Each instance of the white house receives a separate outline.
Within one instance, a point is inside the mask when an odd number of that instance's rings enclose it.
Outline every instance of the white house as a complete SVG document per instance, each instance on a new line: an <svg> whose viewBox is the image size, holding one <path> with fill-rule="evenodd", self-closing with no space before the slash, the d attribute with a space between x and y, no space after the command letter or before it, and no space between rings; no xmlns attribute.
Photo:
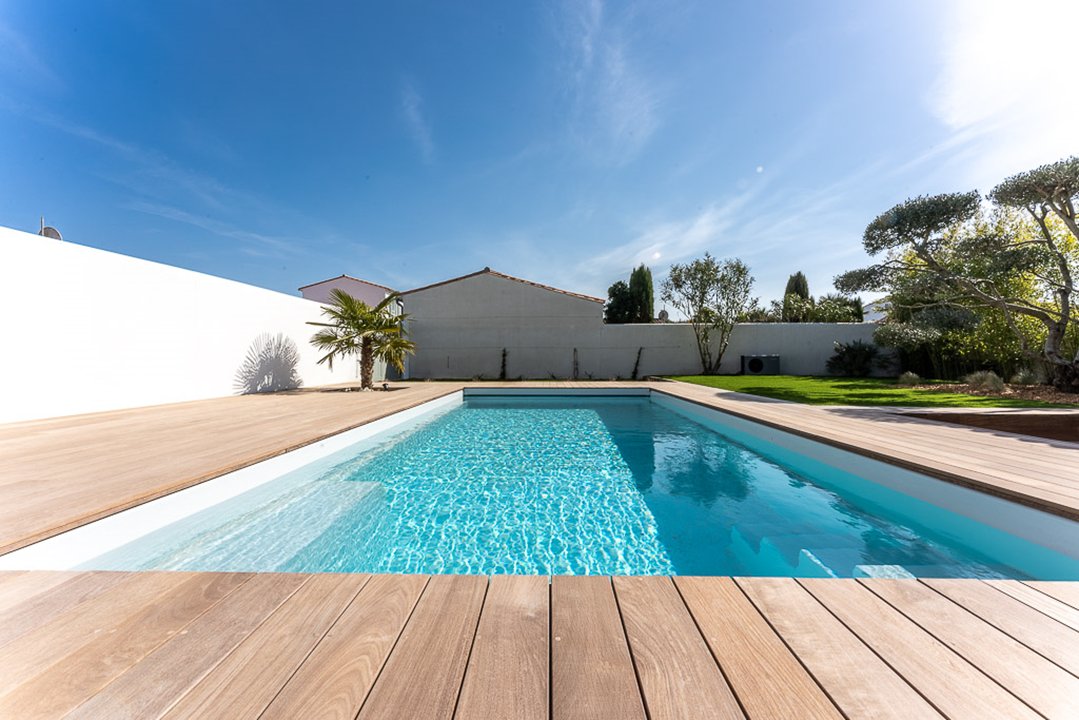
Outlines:
<svg viewBox="0 0 1079 720"><path fill-rule="evenodd" d="M878 323L882 322L887 318L890 308L890 304L887 298L881 298L864 304L863 321L867 323Z"/></svg>

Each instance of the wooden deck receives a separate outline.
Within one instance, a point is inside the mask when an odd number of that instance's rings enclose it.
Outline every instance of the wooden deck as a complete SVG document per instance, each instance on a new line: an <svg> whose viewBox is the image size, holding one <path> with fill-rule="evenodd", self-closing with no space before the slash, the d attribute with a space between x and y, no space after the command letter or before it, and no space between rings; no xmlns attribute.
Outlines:
<svg viewBox="0 0 1079 720"><path fill-rule="evenodd" d="M0 425L0 554L244 466L470 386L495 387L496 383L408 383L389 393L303 392L253 395ZM787 403L681 383L542 382L512 384L508 387L576 388L647 387L936 475L1079 520L1079 444L931 422L873 408L820 408Z"/></svg>
<svg viewBox="0 0 1079 720"><path fill-rule="evenodd" d="M531 577L64 572L0 572L0 718L521 718L919 718L1076 717L1079 706L1079 583L954 580L795 580L783 578ZM467 383L415 383L390 393L307 392L231 398L0 426L0 554L231 470L457 390ZM873 409L805 407L675 383L654 383L651 388L1074 517L1079 517L1079 445L923 421ZM612 387L612 383L541 383L540 387Z"/></svg>
<svg viewBox="0 0 1079 720"><path fill-rule="evenodd" d="M1074 718L1079 707L1079 584L929 580L795 580L783 578L595 577L320 575L213 573L0 573L0 718L402 718L662 720L680 718Z"/></svg>

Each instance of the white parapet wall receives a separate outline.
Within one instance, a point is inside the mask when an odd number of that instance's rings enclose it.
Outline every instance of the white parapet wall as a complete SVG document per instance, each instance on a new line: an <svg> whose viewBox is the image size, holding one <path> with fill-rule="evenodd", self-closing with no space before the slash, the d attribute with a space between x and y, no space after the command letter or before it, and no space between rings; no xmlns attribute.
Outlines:
<svg viewBox="0 0 1079 720"><path fill-rule="evenodd" d="M316 363L317 353L308 341L314 330L307 322L319 319L319 305L312 301L200 273L0 227L0 379L0 423L218 397L245 392L341 382L356 378L355 362L336 363L333 371Z"/></svg>

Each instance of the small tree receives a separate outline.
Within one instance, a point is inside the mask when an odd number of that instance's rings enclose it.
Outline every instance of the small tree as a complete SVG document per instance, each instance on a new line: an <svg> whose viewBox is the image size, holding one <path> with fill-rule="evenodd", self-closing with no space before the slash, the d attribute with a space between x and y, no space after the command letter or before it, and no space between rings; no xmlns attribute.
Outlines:
<svg viewBox="0 0 1079 720"><path fill-rule="evenodd" d="M816 311L815 303L811 297L807 298L797 293L788 293L784 296L780 310L781 321L797 323L806 322L811 322Z"/></svg>
<svg viewBox="0 0 1079 720"><path fill-rule="evenodd" d="M835 342L835 353L826 361L826 368L830 374L852 377L866 377L871 373L874 363L878 360L879 350L875 345L858 340L847 343Z"/></svg>
<svg viewBox="0 0 1079 720"><path fill-rule="evenodd" d="M365 390L372 388L374 362L378 358L390 364L402 373L404 369L404 360L407 354L415 354L415 344L406 338L404 327L405 314L394 315L391 308L400 295L392 293L373 307L338 288L330 292L331 305L322 307L322 314L329 321L307 323L322 328L311 339L311 344L327 354L318 359L318 364L327 363L332 370L334 358L359 355L361 367L361 388Z"/></svg>
<svg viewBox="0 0 1079 720"><path fill-rule="evenodd" d="M718 370L735 324L751 305L750 293L754 282L747 266L739 259L716 260L707 252L703 257L684 265L673 264L662 286L662 299L677 309L686 317L694 332L704 374L715 374Z"/></svg>
<svg viewBox="0 0 1079 720"><path fill-rule="evenodd" d="M604 309L604 320L610 324L619 324L631 322L633 314L633 296L627 283L623 281L617 281L608 288L608 300Z"/></svg>
<svg viewBox="0 0 1079 720"><path fill-rule="evenodd" d="M817 301L812 316L812 321L824 323L849 322L862 322L864 317L864 309L860 298L839 294L826 294Z"/></svg>

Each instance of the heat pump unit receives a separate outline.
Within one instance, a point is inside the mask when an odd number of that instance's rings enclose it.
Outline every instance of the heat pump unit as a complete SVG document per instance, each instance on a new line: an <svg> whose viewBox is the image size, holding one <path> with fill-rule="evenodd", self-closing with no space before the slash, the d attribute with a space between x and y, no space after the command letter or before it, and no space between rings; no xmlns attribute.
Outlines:
<svg viewBox="0 0 1079 720"><path fill-rule="evenodd" d="M776 375L780 374L780 355L743 355L741 358L741 370L743 375Z"/></svg>

